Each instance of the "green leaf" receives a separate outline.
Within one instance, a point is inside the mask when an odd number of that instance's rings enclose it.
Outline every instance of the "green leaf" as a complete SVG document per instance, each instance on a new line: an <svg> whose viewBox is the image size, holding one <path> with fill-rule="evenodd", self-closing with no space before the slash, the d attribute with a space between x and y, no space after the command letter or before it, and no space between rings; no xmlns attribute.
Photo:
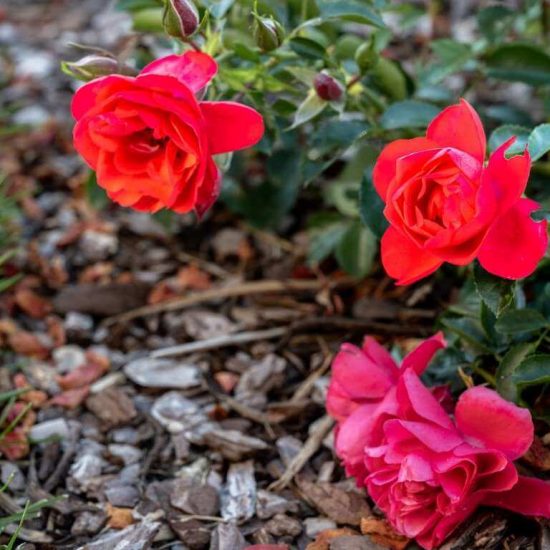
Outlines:
<svg viewBox="0 0 550 550"><path fill-rule="evenodd" d="M548 326L548 322L546 320L538 311L531 309L516 309L506 311L500 316L495 325L497 331L504 334L515 334L540 330Z"/></svg>
<svg viewBox="0 0 550 550"><path fill-rule="evenodd" d="M513 23L514 11L504 6L495 5L479 10L477 16L478 26L480 30L489 40L493 41L504 38L507 32L511 27Z"/></svg>
<svg viewBox="0 0 550 550"><path fill-rule="evenodd" d="M333 222L323 227L316 227L310 231L310 240L308 252L308 262L311 264L319 263L332 254L348 229L348 225L339 216L339 221Z"/></svg>
<svg viewBox="0 0 550 550"><path fill-rule="evenodd" d="M508 281L494 276L486 271L477 263L474 265L474 282L477 293L490 310L498 318L507 307L512 303L514 296L514 284Z"/></svg>
<svg viewBox="0 0 550 550"><path fill-rule="evenodd" d="M491 134L488 144L490 152L494 151L514 135L516 137L516 141L510 145L506 152L507 157L523 153L526 147L529 136L530 130L522 126L507 124L496 128Z"/></svg>
<svg viewBox="0 0 550 550"><path fill-rule="evenodd" d="M314 59L324 58L326 51L325 47L318 42L306 37L298 36L292 38L289 42L290 48L297 54L302 57Z"/></svg>
<svg viewBox="0 0 550 550"><path fill-rule="evenodd" d="M541 49L531 44L513 43L500 45L490 54L486 58L487 70L489 76L503 80L512 81L518 81L533 85L533 86L550 84L550 56Z"/></svg>
<svg viewBox="0 0 550 550"><path fill-rule="evenodd" d="M221 18L225 16L225 15L233 5L235 2L235 0L202 0L202 2L205 6L215 18Z"/></svg>
<svg viewBox="0 0 550 550"><path fill-rule="evenodd" d="M441 323L448 329L456 334L473 349L479 353L493 354L493 350L486 344L484 334L476 321L472 319L464 317L465 318L445 318L441 320Z"/></svg>
<svg viewBox="0 0 550 550"><path fill-rule="evenodd" d="M0 293L3 292L18 282L23 276L22 274L18 274L7 278L0 278Z"/></svg>
<svg viewBox="0 0 550 550"><path fill-rule="evenodd" d="M496 371L496 389L504 398L513 401L517 401L518 395L517 385L514 379L515 372L528 355L535 351L536 346L534 342L520 344L511 348L506 354L502 360Z"/></svg>
<svg viewBox="0 0 550 550"><path fill-rule="evenodd" d="M388 129L411 128L425 128L438 113L440 109L430 104L412 100L405 100L391 105L383 114L380 121L383 128Z"/></svg>
<svg viewBox="0 0 550 550"><path fill-rule="evenodd" d="M384 207L384 203L376 191L370 178L364 175L361 185L359 195L359 203L360 215L363 222L374 234L376 237L380 238L388 227L388 223L383 213Z"/></svg>
<svg viewBox="0 0 550 550"><path fill-rule="evenodd" d="M290 129L293 129L314 118L324 110L328 103L328 102L320 98L314 90L310 90L306 98L298 108L295 114L294 121Z"/></svg>
<svg viewBox="0 0 550 550"><path fill-rule="evenodd" d="M550 354L536 354L528 357L518 365L513 374L512 380L521 388L526 386L544 384L550 382Z"/></svg>
<svg viewBox="0 0 550 550"><path fill-rule="evenodd" d="M370 7L365 1L353 0L317 0L317 4L319 9L321 18L324 19L336 18L347 21L370 25L381 28L385 28L385 24L379 14Z"/></svg>
<svg viewBox="0 0 550 550"><path fill-rule="evenodd" d="M432 42L431 47L437 57L441 61L428 70L427 77L428 82L434 84L439 82L449 75L462 70L469 61L473 59L473 53L470 45L458 42L451 39L440 39Z"/></svg>
<svg viewBox="0 0 550 550"><path fill-rule="evenodd" d="M528 139L528 144L529 152L533 161L536 161L550 151L550 124L546 123L538 126L532 131Z"/></svg>
<svg viewBox="0 0 550 550"><path fill-rule="evenodd" d="M368 274L372 268L373 262L377 249L377 242L373 233L367 228L362 225L359 221L355 221L349 227L338 244L336 250L336 257L341 267L348 273L354 277L361 278Z"/></svg>
<svg viewBox="0 0 550 550"><path fill-rule="evenodd" d="M155 33L159 33L164 32L163 19L163 8L147 8L132 12L133 28L136 32Z"/></svg>
<svg viewBox="0 0 550 550"><path fill-rule="evenodd" d="M105 191L97 184L96 173L91 171L85 185L85 192L88 200L91 206L96 209L100 210L104 208L109 204L109 200L107 195Z"/></svg>

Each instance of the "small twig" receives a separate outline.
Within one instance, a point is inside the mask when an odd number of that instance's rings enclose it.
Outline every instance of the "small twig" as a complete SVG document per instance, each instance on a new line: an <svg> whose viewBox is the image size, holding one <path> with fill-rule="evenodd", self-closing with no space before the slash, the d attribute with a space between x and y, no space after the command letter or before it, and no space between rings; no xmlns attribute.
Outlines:
<svg viewBox="0 0 550 550"><path fill-rule="evenodd" d="M296 474L299 473L308 460L317 452L323 440L333 427L334 421L331 417L325 415L311 434L298 454L294 458L280 478L269 486L269 490L275 491L279 491L285 488L293 479Z"/></svg>
<svg viewBox="0 0 550 550"><path fill-rule="evenodd" d="M61 457L57 465L52 473L44 483L43 488L46 492L50 492L57 487L62 478L66 473L76 452L77 446L78 444L79 430L74 430Z"/></svg>
<svg viewBox="0 0 550 550"><path fill-rule="evenodd" d="M177 259L187 263L194 263L200 267L204 271L218 278L222 279L226 279L234 275L218 265L203 259L197 256L192 255L186 252L177 250L176 255Z"/></svg>
<svg viewBox="0 0 550 550"><path fill-rule="evenodd" d="M204 340L163 348L156 350L151 353L151 358L164 358L216 349L223 347L237 345L256 341L273 339L284 335L288 331L288 327L276 327L270 329L255 331L250 331L233 334L224 335Z"/></svg>
<svg viewBox="0 0 550 550"><path fill-rule="evenodd" d="M215 288L200 292L191 293L187 296L158 304L137 308L122 314L107 318L103 323L104 327L119 323L126 322L137 318L165 312L179 310L207 302L226 298L270 293L316 291L321 289L326 283L322 280L285 280L287 281L267 280L245 282L237 285L219 288ZM335 282L336 287L351 283L351 278Z"/></svg>
<svg viewBox="0 0 550 550"><path fill-rule="evenodd" d="M291 403L300 401L307 397L310 393L316 381L323 375L327 372L330 367L332 360L332 355L327 355L323 361L320 367L310 374L298 387L293 395L290 400Z"/></svg>

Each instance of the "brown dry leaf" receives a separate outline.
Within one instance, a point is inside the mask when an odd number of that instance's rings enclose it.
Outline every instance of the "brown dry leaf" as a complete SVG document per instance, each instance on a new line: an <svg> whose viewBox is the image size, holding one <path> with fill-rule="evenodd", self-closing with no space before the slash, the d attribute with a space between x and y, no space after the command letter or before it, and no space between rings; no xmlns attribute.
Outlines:
<svg viewBox="0 0 550 550"><path fill-rule="evenodd" d="M361 519L361 532L365 535L370 536L373 541L391 550L402 550L409 544L410 540L407 538L395 532L388 522L384 519L369 516Z"/></svg>
<svg viewBox="0 0 550 550"><path fill-rule="evenodd" d="M114 270L114 264L111 262L98 262L84 269L80 274L78 278L79 283L95 283L99 282L104 283L110 282L112 274Z"/></svg>
<svg viewBox="0 0 550 550"><path fill-rule="evenodd" d="M30 403L35 407L39 407L48 400L48 395L44 391L38 390L30 390L20 395L19 398L22 401ZM23 373L17 373L14 377L14 385L16 389L21 389L31 387L27 379Z"/></svg>
<svg viewBox="0 0 550 550"><path fill-rule="evenodd" d="M340 524L344 524L356 526L360 525L362 518L370 514L370 509L364 497L359 493L352 491L347 491L328 482L316 483L297 478L298 486L308 501L320 512Z"/></svg>
<svg viewBox="0 0 550 550"><path fill-rule="evenodd" d="M227 371L219 371L214 374L214 378L221 388L227 393L231 393L237 384L239 380L239 376L237 374Z"/></svg>
<svg viewBox="0 0 550 550"><path fill-rule="evenodd" d="M89 386L87 386L67 390L55 396L47 402L50 405L57 405L72 410L80 406L89 394Z"/></svg>
<svg viewBox="0 0 550 550"><path fill-rule="evenodd" d="M51 303L46 299L37 294L29 288L25 288L19 287L15 293L15 301L19 308L24 311L28 315L37 319L42 319L50 313L52 309Z"/></svg>
<svg viewBox="0 0 550 550"><path fill-rule="evenodd" d="M182 268L178 272L176 278L179 285L182 290L188 289L199 290L205 290L210 288L212 283L210 276L193 264Z"/></svg>
<svg viewBox="0 0 550 550"><path fill-rule="evenodd" d="M550 450L543 443L539 437L535 437L531 446L522 458L528 465L539 471L545 472L550 470Z"/></svg>
<svg viewBox="0 0 550 550"><path fill-rule="evenodd" d="M341 528L339 529L328 529L323 531L317 535L316 540L307 545L306 550L330 550L330 541L336 538L344 536L359 536L359 533L350 528Z"/></svg>
<svg viewBox="0 0 550 550"><path fill-rule="evenodd" d="M46 324L48 329L48 333L52 340L55 348L65 345L66 341L66 335L64 325L62 320L58 317L54 315L51 315L46 318Z"/></svg>
<svg viewBox="0 0 550 550"><path fill-rule="evenodd" d="M27 356L34 357L40 359L45 359L49 356L50 348L37 334L25 331L20 331L9 335L8 340L9 346L17 353Z"/></svg>
<svg viewBox="0 0 550 550"><path fill-rule="evenodd" d="M112 506L110 503L107 503L106 512L109 517L108 521L107 526L113 529L123 529L134 523L134 519L132 513L132 508L120 508Z"/></svg>
<svg viewBox="0 0 550 550"><path fill-rule="evenodd" d="M135 417L137 413L133 402L123 390L113 386L108 388L101 392L90 396L86 401L87 408L99 418L106 426L111 427L127 423Z"/></svg>
<svg viewBox="0 0 550 550"><path fill-rule="evenodd" d="M90 384L102 376L109 369L102 364L94 362L89 362L75 369L63 376L57 377L57 381L61 389L65 390L69 390L83 387Z"/></svg>

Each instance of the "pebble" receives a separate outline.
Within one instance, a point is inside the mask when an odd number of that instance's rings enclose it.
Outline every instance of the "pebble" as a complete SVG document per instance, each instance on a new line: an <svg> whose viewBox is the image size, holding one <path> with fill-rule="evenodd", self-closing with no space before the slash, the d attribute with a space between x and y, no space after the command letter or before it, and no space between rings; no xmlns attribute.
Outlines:
<svg viewBox="0 0 550 550"><path fill-rule="evenodd" d="M247 543L240 531L233 523L219 523L212 533L210 550L243 550L247 547Z"/></svg>
<svg viewBox="0 0 550 550"><path fill-rule="evenodd" d="M129 362L124 368L124 372L129 379L136 384L146 387L187 389L199 386L202 380L200 369L196 365L163 359L143 358Z"/></svg>
<svg viewBox="0 0 550 550"><path fill-rule="evenodd" d="M114 443L107 446L107 448L109 453L113 456L121 459L126 466L132 464L139 462L144 453L141 450L128 444L122 444Z"/></svg>
<svg viewBox="0 0 550 550"><path fill-rule="evenodd" d="M172 391L166 393L156 400L153 405L151 411L151 415L163 426L171 433L176 433L191 429L196 426L202 424L206 421L206 417L200 410L196 403L186 398L178 392Z"/></svg>
<svg viewBox="0 0 550 550"><path fill-rule="evenodd" d="M74 345L67 345L56 348L52 353L53 360L59 373L64 374L72 371L86 363L86 355L81 347Z"/></svg>
<svg viewBox="0 0 550 550"><path fill-rule="evenodd" d="M110 531L99 538L82 546L78 547L78 550L145 550L149 549L155 536L161 528L161 522L145 520L142 523L135 524L118 531Z"/></svg>
<svg viewBox="0 0 550 550"><path fill-rule="evenodd" d="M106 484L105 491L105 495L109 502L115 507L134 508L138 503L140 499L140 494L137 488L133 485L129 484L117 479Z"/></svg>
<svg viewBox="0 0 550 550"><path fill-rule="evenodd" d="M221 514L224 519L231 521L244 521L251 518L254 515L256 506L256 485L253 462L251 460L244 462L231 464L227 472L226 483L221 494Z"/></svg>
<svg viewBox="0 0 550 550"><path fill-rule="evenodd" d="M104 512L97 510L99 511L83 511L77 515L71 529L71 534L74 536L92 536L98 533L104 526L107 520L107 516Z"/></svg>
<svg viewBox="0 0 550 550"><path fill-rule="evenodd" d="M289 536L293 538L298 536L302 531L302 525L299 521L284 514L277 514L264 525L267 532L277 537Z"/></svg>
<svg viewBox="0 0 550 550"><path fill-rule="evenodd" d="M64 439L69 437L70 431L69 425L66 420L58 417L57 419L49 420L36 424L32 426L29 433L29 437L31 440L39 442L53 437L58 437Z"/></svg>
<svg viewBox="0 0 550 550"><path fill-rule="evenodd" d="M94 321L91 316L77 312L68 312L65 318L64 325L68 338L84 339L89 338L92 334L94 326Z"/></svg>
<svg viewBox="0 0 550 550"><path fill-rule="evenodd" d="M173 506L191 515L210 516L217 516L220 504L218 492L214 488L209 485L204 484L190 487L182 491L176 490L171 494L170 501Z"/></svg>
<svg viewBox="0 0 550 550"><path fill-rule="evenodd" d="M313 517L311 518L307 518L304 520L304 524L306 535L310 538L314 538L320 533L325 530L330 529L336 529L336 524L333 520L323 517Z"/></svg>
<svg viewBox="0 0 550 550"><path fill-rule="evenodd" d="M17 491L21 490L25 488L26 484L25 476L17 465L11 462L2 462L0 468L0 478L2 485L7 484L10 491Z"/></svg>
<svg viewBox="0 0 550 550"><path fill-rule="evenodd" d="M87 260L91 262L96 262L104 260L115 254L118 248L118 238L114 235L89 229L83 232L79 242L80 246L80 250Z"/></svg>

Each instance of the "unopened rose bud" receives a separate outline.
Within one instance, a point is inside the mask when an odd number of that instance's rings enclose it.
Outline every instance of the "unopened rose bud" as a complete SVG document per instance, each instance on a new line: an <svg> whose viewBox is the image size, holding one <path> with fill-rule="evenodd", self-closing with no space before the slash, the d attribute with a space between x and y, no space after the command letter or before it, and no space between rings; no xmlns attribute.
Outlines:
<svg viewBox="0 0 550 550"><path fill-rule="evenodd" d="M262 51L267 52L277 49L284 42L285 33L281 24L273 18L261 17L256 15L254 25L254 37L257 45Z"/></svg>
<svg viewBox="0 0 550 550"><path fill-rule="evenodd" d="M185 38L191 36L197 29L200 23L198 11L192 0L165 0L163 16L163 26L168 34L177 38Z"/></svg>
<svg viewBox="0 0 550 550"><path fill-rule="evenodd" d="M121 66L115 58L93 54L85 57L75 62L63 62L62 67L65 73L80 80L89 81L99 77L115 73L124 74L133 74L132 69L126 66Z"/></svg>
<svg viewBox="0 0 550 550"><path fill-rule="evenodd" d="M373 40L372 40L361 45L357 50L355 56L355 60L361 73L364 74L371 70L377 63L379 59L379 54L377 51Z"/></svg>
<svg viewBox="0 0 550 550"><path fill-rule="evenodd" d="M323 71L317 74L314 80L314 88L318 96L325 101L336 101L340 99L344 92L343 86L334 78L326 72Z"/></svg>

